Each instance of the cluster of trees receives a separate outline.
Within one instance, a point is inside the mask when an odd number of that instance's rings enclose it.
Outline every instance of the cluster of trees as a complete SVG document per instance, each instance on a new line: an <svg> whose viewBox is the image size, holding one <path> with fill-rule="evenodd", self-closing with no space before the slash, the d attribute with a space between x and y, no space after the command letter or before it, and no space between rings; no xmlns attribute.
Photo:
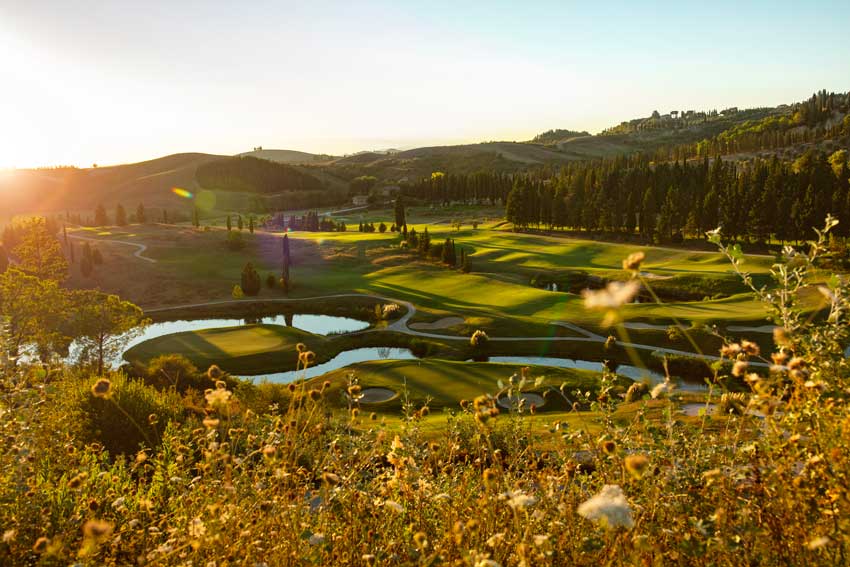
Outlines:
<svg viewBox="0 0 850 567"><path fill-rule="evenodd" d="M245 227L245 223L241 214L236 214L236 228L241 232ZM255 217L252 215L248 215L248 229L251 234L253 234L255 229ZM193 224L197 229L200 225L200 222L197 208L195 208L193 212ZM226 217L226 227L229 233L233 228L233 224L232 215L228 214Z"/></svg>
<svg viewBox="0 0 850 567"><path fill-rule="evenodd" d="M198 167L195 175L200 186L209 189L238 192L250 192L272 194L294 191L321 191L326 188L320 180L289 165L249 156L243 156L224 159L203 164Z"/></svg>
<svg viewBox="0 0 850 567"><path fill-rule="evenodd" d="M22 356L36 357L45 362L67 356L71 342L75 340L78 346L79 362L92 365L101 374L106 364L120 353L127 341L145 322L141 309L112 295L93 290L67 290L60 285L68 278L68 265L55 232L50 231L44 218L33 218L15 227L16 239L12 251L17 263L0 273L0 316L3 331L0 339L4 364L13 364Z"/></svg>
<svg viewBox="0 0 850 567"><path fill-rule="evenodd" d="M337 222L328 217L320 216L316 211L312 211L300 217L295 216L290 217L287 222L287 227L294 230L316 232L343 232L347 231L347 226L343 221Z"/></svg>
<svg viewBox="0 0 850 567"><path fill-rule="evenodd" d="M825 215L830 212L840 220L838 235L847 236L850 223L850 174L846 152L838 152L829 158L823 153L810 151L792 164L776 159L745 162L725 162L721 159L655 164L640 156L569 165L555 178L544 180L528 177L516 178L506 204L506 217L518 228L570 229L641 235L647 241L673 242L689 235L698 236L720 225L730 237L763 241L771 237L786 241L796 241L812 237L811 227L820 225Z"/></svg>
<svg viewBox="0 0 850 567"><path fill-rule="evenodd" d="M400 232L405 247L409 250L415 250L422 257L440 261L450 267L459 267L465 272L470 272L470 258L463 248L458 248L453 238L447 238L444 243L433 244L427 226L420 234L412 227L409 232L405 224Z"/></svg>
<svg viewBox="0 0 850 567"><path fill-rule="evenodd" d="M586 131L574 131L566 129L552 129L535 136L531 141L532 143L543 144L553 144L568 139L577 137L590 136L590 133Z"/></svg>
<svg viewBox="0 0 850 567"><path fill-rule="evenodd" d="M423 201L436 203L440 202L446 204L451 202L482 203L494 204L498 202L503 202L512 188L513 177L507 174L482 172L466 175L444 174L438 171L430 177L423 179L402 188L403 196Z"/></svg>

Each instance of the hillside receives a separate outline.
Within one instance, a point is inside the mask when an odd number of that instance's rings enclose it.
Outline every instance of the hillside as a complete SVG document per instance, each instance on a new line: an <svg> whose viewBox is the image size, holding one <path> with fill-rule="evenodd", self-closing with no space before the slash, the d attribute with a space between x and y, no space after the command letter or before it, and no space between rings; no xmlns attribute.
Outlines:
<svg viewBox="0 0 850 567"><path fill-rule="evenodd" d="M249 156L285 164L308 164L325 163L334 160L336 157L325 154L315 154L293 150L277 149L259 149L249 152L240 153L237 157Z"/></svg>

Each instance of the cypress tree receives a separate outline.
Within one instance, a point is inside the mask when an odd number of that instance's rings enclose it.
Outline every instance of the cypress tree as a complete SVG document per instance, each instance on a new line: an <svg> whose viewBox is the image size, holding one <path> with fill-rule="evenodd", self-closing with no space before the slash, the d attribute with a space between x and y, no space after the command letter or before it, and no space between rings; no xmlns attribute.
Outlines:
<svg viewBox="0 0 850 567"><path fill-rule="evenodd" d="M284 292L288 294L290 287L290 267L291 263L290 250L288 235L285 234L283 238L283 258L282 281L282 285Z"/></svg>
<svg viewBox="0 0 850 567"><path fill-rule="evenodd" d="M122 204L118 204L116 207L115 221L117 226L124 226L128 225L127 220L126 212Z"/></svg>
<svg viewBox="0 0 850 567"><path fill-rule="evenodd" d="M237 226L239 231L242 231L243 229L243 220L241 214L238 214L237 217Z"/></svg>
<svg viewBox="0 0 850 567"><path fill-rule="evenodd" d="M249 217L249 231L252 235L254 233L255 225L254 223L254 219L253 215Z"/></svg>
<svg viewBox="0 0 850 567"><path fill-rule="evenodd" d="M229 213L226 218L226 227L228 232L230 232L232 228L231 216Z"/></svg>

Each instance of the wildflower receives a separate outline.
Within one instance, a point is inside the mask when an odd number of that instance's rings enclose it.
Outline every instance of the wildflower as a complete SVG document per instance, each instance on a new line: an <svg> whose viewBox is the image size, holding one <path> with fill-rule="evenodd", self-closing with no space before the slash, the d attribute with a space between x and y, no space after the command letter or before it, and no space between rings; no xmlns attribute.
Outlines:
<svg viewBox="0 0 850 567"><path fill-rule="evenodd" d="M399 435L395 435L395 436L391 444L391 448L394 452L396 450L403 449L404 448L404 444L401 440Z"/></svg>
<svg viewBox="0 0 850 567"><path fill-rule="evenodd" d="M17 534L17 530L13 529L9 529L4 531L2 538L3 543L9 543L13 542L16 538Z"/></svg>
<svg viewBox="0 0 850 567"><path fill-rule="evenodd" d="M350 397L356 397L361 393L362 389L361 386L357 384L350 385L347 390Z"/></svg>
<svg viewBox="0 0 850 567"><path fill-rule="evenodd" d="M79 488L88 476L87 472L83 472L76 475L69 480L68 484L69 488L74 489Z"/></svg>
<svg viewBox="0 0 850 567"><path fill-rule="evenodd" d="M635 479L639 479L644 475L649 464L649 460L645 455L639 454L632 454L634 455L629 455L625 458L624 465L627 472Z"/></svg>
<svg viewBox="0 0 850 567"><path fill-rule="evenodd" d="M375 555L371 554L363 554L361 558L367 566L368 565L372 565L375 563L376 557Z"/></svg>
<svg viewBox="0 0 850 567"><path fill-rule="evenodd" d="M745 374L748 367L748 362L743 360L739 360L734 363L732 370L732 375L736 377L741 377Z"/></svg>
<svg viewBox="0 0 850 567"><path fill-rule="evenodd" d="M589 309L612 309L620 307L625 304L631 302L640 289L640 284L634 280L626 282L610 282L605 289L599 290L585 290L581 293L584 298L585 307Z"/></svg>
<svg viewBox="0 0 850 567"><path fill-rule="evenodd" d="M216 389L214 390L208 390L205 394L206 401L211 408L216 409L223 409L227 407L232 394L231 392L225 389Z"/></svg>
<svg viewBox="0 0 850 567"><path fill-rule="evenodd" d="M428 546L428 541L427 537L425 533L420 531L414 534L413 539L416 546L420 551L424 551Z"/></svg>
<svg viewBox="0 0 850 567"><path fill-rule="evenodd" d="M745 340L741 340L741 348L747 355L752 356L758 356L760 353L760 347L755 343L751 341Z"/></svg>
<svg viewBox="0 0 850 567"><path fill-rule="evenodd" d="M773 337L775 344L781 347L790 347L792 343L788 332L785 328L781 327L776 327L773 332Z"/></svg>
<svg viewBox="0 0 850 567"><path fill-rule="evenodd" d="M501 564L491 559L487 558L484 558L479 560L475 563L475 567L501 567Z"/></svg>
<svg viewBox="0 0 850 567"><path fill-rule="evenodd" d="M321 391L315 389L311 389L310 391L309 389L308 396L309 396L311 400L316 401L320 400L322 396L322 395Z"/></svg>
<svg viewBox="0 0 850 567"><path fill-rule="evenodd" d="M110 380L106 378L99 378L96 382L91 389L92 394L96 397L107 399L111 397L112 391L112 384Z"/></svg>
<svg viewBox="0 0 850 567"><path fill-rule="evenodd" d="M220 379L223 375L223 371L217 365L213 364L208 368L207 372L207 376L212 380L216 381Z"/></svg>
<svg viewBox="0 0 850 567"><path fill-rule="evenodd" d="M117 510L123 507L126 500L125 497L119 497L112 502L111 505L112 508Z"/></svg>
<svg viewBox="0 0 850 567"><path fill-rule="evenodd" d="M324 534L320 533L314 533L309 536L308 540L309 544L314 546L323 544L325 542L325 538Z"/></svg>
<svg viewBox="0 0 850 567"><path fill-rule="evenodd" d="M209 418L205 418L203 421L203 425L209 429L213 429L217 427L220 423L220 419Z"/></svg>
<svg viewBox="0 0 850 567"><path fill-rule="evenodd" d="M497 478L498 474L496 470L490 468L486 468L483 472L483 481L485 485L489 488L491 487L493 483Z"/></svg>
<svg viewBox="0 0 850 567"><path fill-rule="evenodd" d="M200 518L196 517L190 522L188 530L189 536L194 539L200 539L204 537L206 533L206 528L203 522Z"/></svg>
<svg viewBox="0 0 850 567"><path fill-rule="evenodd" d="M541 547L548 543L549 537L549 535L533 535L534 543L537 547Z"/></svg>
<svg viewBox="0 0 850 567"><path fill-rule="evenodd" d="M489 341L489 337L485 331L479 329L475 331L472 335L470 339L471 346L476 347L482 347Z"/></svg>
<svg viewBox="0 0 850 567"><path fill-rule="evenodd" d="M736 343L731 343L725 345L721 348L720 353L722 357L734 358L741 353L742 349L740 344Z"/></svg>
<svg viewBox="0 0 850 567"><path fill-rule="evenodd" d="M299 353L299 358L298 356L299 363L301 367L306 368L314 362L316 357L314 351L304 351Z"/></svg>
<svg viewBox="0 0 850 567"><path fill-rule="evenodd" d="M536 499L532 496L528 495L521 491L515 491L513 492L508 492L502 495L503 498L507 500L507 504L516 511L528 508L536 504Z"/></svg>
<svg viewBox="0 0 850 567"><path fill-rule="evenodd" d="M634 272L638 271L642 262L645 258L645 252L636 252L629 255L623 262L623 269Z"/></svg>
<svg viewBox="0 0 850 567"><path fill-rule="evenodd" d="M88 520L83 526L83 533L86 538L97 541L101 541L107 538L112 534L114 527L111 523L100 520Z"/></svg>
<svg viewBox="0 0 850 567"><path fill-rule="evenodd" d="M814 538L807 543L807 548L811 550L815 550L825 546L831 543L831 539L826 536L822 536Z"/></svg>
<svg viewBox="0 0 850 567"><path fill-rule="evenodd" d="M300 343L300 342L296 344L296 351L299 353L306 351L306 346L304 343Z"/></svg>
<svg viewBox="0 0 850 567"><path fill-rule="evenodd" d="M585 518L592 521L598 521L607 528L614 528L622 526L630 530L634 525L630 507L622 490L619 485L605 485L599 493L578 506L578 513Z"/></svg>
<svg viewBox="0 0 850 567"><path fill-rule="evenodd" d="M602 451L606 454L611 455L615 453L617 446L615 441L611 440L605 440L600 443L600 447Z"/></svg>
<svg viewBox="0 0 850 567"><path fill-rule="evenodd" d="M334 473L328 472L324 472L322 475L322 479L323 483L329 486L337 486L340 482L340 477Z"/></svg>
<svg viewBox="0 0 850 567"><path fill-rule="evenodd" d="M657 399L665 394L670 392L673 388L672 382L668 381L664 381L654 386L650 393L652 399Z"/></svg>
<svg viewBox="0 0 850 567"><path fill-rule="evenodd" d="M485 543L489 547L494 548L502 542L504 538L505 534L504 532L500 532L491 536Z"/></svg>
<svg viewBox="0 0 850 567"><path fill-rule="evenodd" d="M771 358L774 364L778 366L784 365L788 361L789 355L784 351L780 351L771 354Z"/></svg>

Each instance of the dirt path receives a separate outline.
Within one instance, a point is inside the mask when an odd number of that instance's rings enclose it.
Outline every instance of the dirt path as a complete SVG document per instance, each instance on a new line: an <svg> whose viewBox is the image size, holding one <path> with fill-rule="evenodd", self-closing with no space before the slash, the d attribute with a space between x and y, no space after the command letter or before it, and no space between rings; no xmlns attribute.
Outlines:
<svg viewBox="0 0 850 567"><path fill-rule="evenodd" d="M68 234L68 238L79 240L94 242L103 242L131 246L137 248L137 249L132 255L147 262L154 263L158 261L142 254L148 249L147 245L127 241L88 237L72 234Z"/></svg>

